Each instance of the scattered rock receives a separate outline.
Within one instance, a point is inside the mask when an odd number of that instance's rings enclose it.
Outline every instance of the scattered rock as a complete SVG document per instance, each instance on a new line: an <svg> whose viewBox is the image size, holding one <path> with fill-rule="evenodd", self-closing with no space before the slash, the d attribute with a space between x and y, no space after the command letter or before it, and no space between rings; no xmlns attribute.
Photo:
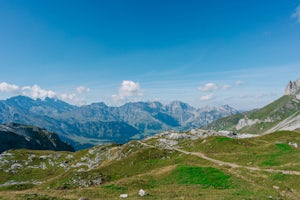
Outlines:
<svg viewBox="0 0 300 200"><path fill-rule="evenodd" d="M167 135L167 138L172 139L178 140L179 139L186 139L191 137L191 136L184 133L169 133L171 134Z"/></svg>
<svg viewBox="0 0 300 200"><path fill-rule="evenodd" d="M128 198L128 194L120 194L120 198Z"/></svg>
<svg viewBox="0 0 300 200"><path fill-rule="evenodd" d="M295 142L289 142L288 144L293 147L296 148L298 148L298 144Z"/></svg>
<svg viewBox="0 0 300 200"><path fill-rule="evenodd" d="M103 178L99 177L96 179L92 180L92 184L94 185L98 185L102 184L102 179Z"/></svg>
<svg viewBox="0 0 300 200"><path fill-rule="evenodd" d="M43 182L35 180L34 181L33 179L32 184L37 185L41 185Z"/></svg>
<svg viewBox="0 0 300 200"><path fill-rule="evenodd" d="M22 169L23 167L24 166L18 163L14 163L16 164L11 165L11 168L12 170L17 169Z"/></svg>
<svg viewBox="0 0 300 200"><path fill-rule="evenodd" d="M40 181L35 180L23 181L18 182L14 180L9 180L11 181L8 181L2 184L0 184L0 187L2 187L14 185L29 184L39 185L43 183Z"/></svg>
<svg viewBox="0 0 300 200"><path fill-rule="evenodd" d="M87 187L94 186L102 184L102 179L101 175L97 175L89 174L87 176L83 174L78 173L80 174L75 173L73 176L72 180L72 184L73 184L80 187Z"/></svg>
<svg viewBox="0 0 300 200"><path fill-rule="evenodd" d="M167 139L163 138L162 138L158 140L159 144L159 146L166 147L172 147L177 145L178 143L178 141L174 140Z"/></svg>
<svg viewBox="0 0 300 200"><path fill-rule="evenodd" d="M74 156L69 154L69 155L66 156L66 160L67 158L68 160L73 158Z"/></svg>
<svg viewBox="0 0 300 200"><path fill-rule="evenodd" d="M44 170L48 168L47 167L45 163L43 162L41 163L40 164L40 168Z"/></svg>
<svg viewBox="0 0 300 200"><path fill-rule="evenodd" d="M82 168L81 168L76 171L78 172L85 172L86 170Z"/></svg>
<svg viewBox="0 0 300 200"><path fill-rule="evenodd" d="M38 158L45 160L48 159L52 157L51 155L43 155Z"/></svg>
<svg viewBox="0 0 300 200"><path fill-rule="evenodd" d="M280 188L278 186L274 185L273 184L273 189L279 190Z"/></svg>

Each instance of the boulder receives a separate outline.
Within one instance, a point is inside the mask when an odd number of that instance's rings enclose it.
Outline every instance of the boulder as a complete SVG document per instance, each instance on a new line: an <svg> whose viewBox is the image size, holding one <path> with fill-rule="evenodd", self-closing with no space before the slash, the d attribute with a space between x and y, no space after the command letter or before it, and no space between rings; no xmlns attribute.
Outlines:
<svg viewBox="0 0 300 200"><path fill-rule="evenodd" d="M140 189L138 193L139 196L143 197L144 196L148 194L142 189Z"/></svg>

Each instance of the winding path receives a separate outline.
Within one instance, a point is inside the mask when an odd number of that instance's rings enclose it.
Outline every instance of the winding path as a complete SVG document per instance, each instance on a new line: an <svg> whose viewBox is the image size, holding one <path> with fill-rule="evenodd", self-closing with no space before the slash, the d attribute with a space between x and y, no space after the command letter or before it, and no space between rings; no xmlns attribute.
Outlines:
<svg viewBox="0 0 300 200"><path fill-rule="evenodd" d="M233 163L223 161L212 158L211 158L200 152L191 152L187 151L177 148L167 147L169 148L164 148L168 150L174 150L183 153L187 155L193 155L209 161L216 164L220 165L227 166L234 168L243 168L254 171L262 171L274 173L279 173L293 175L300 175L300 171L281 170L264 168L252 167L244 166ZM156 146L150 145L146 143L139 141L138 142L144 146L146 146L152 148L157 148Z"/></svg>

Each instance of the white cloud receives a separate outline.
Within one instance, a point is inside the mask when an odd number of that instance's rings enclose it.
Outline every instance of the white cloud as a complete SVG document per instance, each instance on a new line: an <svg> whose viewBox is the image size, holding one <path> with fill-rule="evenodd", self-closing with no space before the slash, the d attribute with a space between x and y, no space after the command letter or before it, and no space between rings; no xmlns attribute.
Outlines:
<svg viewBox="0 0 300 200"><path fill-rule="evenodd" d="M90 88L83 86L79 86L76 88L76 92L70 93L64 93L57 96L64 101L68 102L75 105L79 105L79 106L87 104L87 103L80 95L84 93L90 92Z"/></svg>
<svg viewBox="0 0 300 200"><path fill-rule="evenodd" d="M213 93L209 93L209 94L202 96L200 98L201 101L205 101L210 100L214 98L214 94Z"/></svg>
<svg viewBox="0 0 300 200"><path fill-rule="evenodd" d="M221 89L224 90L230 89L232 86L228 84L223 84L225 85L222 85Z"/></svg>
<svg viewBox="0 0 300 200"><path fill-rule="evenodd" d="M85 105L88 103L85 100L77 96L77 94L73 93L69 94L65 93L61 94L60 93L59 98L62 99L64 101L68 102L74 105L80 105L78 106Z"/></svg>
<svg viewBox="0 0 300 200"><path fill-rule="evenodd" d="M39 86L38 85L34 85L32 86L28 86L22 87L22 93L23 95L28 96L34 99L40 98L41 99L45 99L46 97L53 98L57 97L56 93L55 92L51 90L47 90L43 89Z"/></svg>
<svg viewBox="0 0 300 200"><path fill-rule="evenodd" d="M121 85L119 89L118 94L116 94L112 95L112 99L115 101L122 100L124 100L129 97L143 96L143 92L139 84L139 83L129 80L124 80Z"/></svg>
<svg viewBox="0 0 300 200"><path fill-rule="evenodd" d="M79 97L79 95L85 92L89 92L90 90L89 88L82 86L80 86L76 88L76 92L70 93L58 93L51 90L47 90L42 88L38 85L28 86L24 86L22 87L14 84L10 84L5 82L1 82L0 85L0 92L10 93L10 95L8 96L15 95L22 95L27 96L33 99L38 99L38 98L43 100L48 97L51 98L55 98L60 99L69 103L76 105L83 105L87 103L83 98Z"/></svg>
<svg viewBox="0 0 300 200"><path fill-rule="evenodd" d="M63 93L65 94L61 94L60 97L61 99L66 100L71 100L71 101L75 99L76 98L76 94L72 93L73 94L69 94Z"/></svg>
<svg viewBox="0 0 300 200"><path fill-rule="evenodd" d="M217 90L226 90L232 88L232 85L226 84L222 85L218 85L214 83L208 83L204 85L199 87L198 90L202 91L203 92L209 92Z"/></svg>
<svg viewBox="0 0 300 200"><path fill-rule="evenodd" d="M5 82L1 82L3 83L0 83L0 92L7 92L12 93L16 95L21 95L28 96L34 99L35 99L39 98L44 99L47 97L51 98L55 98L57 96L55 92L51 90L47 90L43 89L39 86L38 85L28 86L21 87L14 84L10 84Z"/></svg>
<svg viewBox="0 0 300 200"><path fill-rule="evenodd" d="M118 101L120 99L118 95L114 94L111 96L111 97L113 101Z"/></svg>
<svg viewBox="0 0 300 200"><path fill-rule="evenodd" d="M201 86L197 89L203 92L206 92L216 90L218 89L218 86L214 83L208 83L203 86Z"/></svg>
<svg viewBox="0 0 300 200"><path fill-rule="evenodd" d="M294 13L292 14L292 18L296 18L297 22L300 23L300 4L299 4L296 9Z"/></svg>
<svg viewBox="0 0 300 200"><path fill-rule="evenodd" d="M80 94L86 92L90 92L90 88L88 88L84 86L78 86L76 89L76 91Z"/></svg>
<svg viewBox="0 0 300 200"><path fill-rule="evenodd" d="M235 82L235 85L239 85L237 86L242 85L245 83L243 81L239 80Z"/></svg>
<svg viewBox="0 0 300 200"><path fill-rule="evenodd" d="M20 87L14 84L10 84L5 82L1 82L0 85L0 92L5 92L14 93L18 93L20 91Z"/></svg>

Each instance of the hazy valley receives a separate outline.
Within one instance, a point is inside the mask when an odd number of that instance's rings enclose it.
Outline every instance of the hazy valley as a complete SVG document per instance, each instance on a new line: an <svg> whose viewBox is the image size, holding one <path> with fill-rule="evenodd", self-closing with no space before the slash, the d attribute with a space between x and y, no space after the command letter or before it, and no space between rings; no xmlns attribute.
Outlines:
<svg viewBox="0 0 300 200"><path fill-rule="evenodd" d="M44 100L39 99L35 100L24 96L17 96L0 102L0 123L7 123L13 122L41 127L58 134L62 140L69 142L77 149L87 148L96 144L108 142L124 143L134 139L139 139L162 131L171 129L176 130L185 130L206 125L217 119L239 112L228 105L217 107L209 107L197 109L185 103L179 101L175 101L165 106L159 102L144 102L128 103L119 107L110 107L102 103L94 103L90 105L82 106L74 106L60 100L48 98Z"/></svg>

